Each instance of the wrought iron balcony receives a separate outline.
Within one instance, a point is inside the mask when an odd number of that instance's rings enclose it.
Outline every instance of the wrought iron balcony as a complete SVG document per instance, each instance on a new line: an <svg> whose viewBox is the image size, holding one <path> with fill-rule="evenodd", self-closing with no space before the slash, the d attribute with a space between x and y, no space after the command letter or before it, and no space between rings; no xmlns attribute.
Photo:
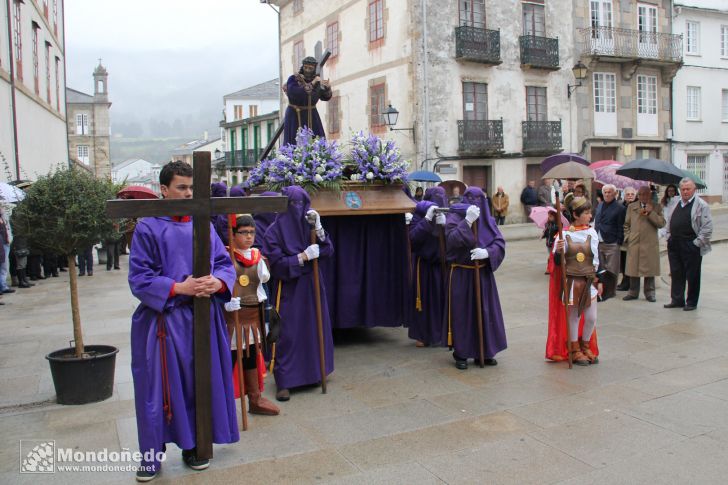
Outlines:
<svg viewBox="0 0 728 485"><path fill-rule="evenodd" d="M455 27L456 47L456 58L476 62L488 64L502 64L500 52L500 32L475 27L463 26Z"/></svg>
<svg viewBox="0 0 728 485"><path fill-rule="evenodd" d="M522 121L523 153L546 153L557 152L561 150L562 140L561 121Z"/></svg>
<svg viewBox="0 0 728 485"><path fill-rule="evenodd" d="M244 150L229 151L225 153L225 159L226 167L231 170L238 170L250 168L256 166L260 152L260 150L250 149Z"/></svg>
<svg viewBox="0 0 728 485"><path fill-rule="evenodd" d="M559 70L559 54L558 39L530 35L520 36L520 53L521 65L528 67L555 70Z"/></svg>
<svg viewBox="0 0 728 485"><path fill-rule="evenodd" d="M681 63L683 58L682 49L682 35L650 32L626 29L603 27L578 29L580 48L580 52L582 56L612 57L615 61L640 59L653 61L657 63Z"/></svg>
<svg viewBox="0 0 728 485"><path fill-rule="evenodd" d="M459 151L466 153L489 153L502 151L504 146L503 141L503 120L458 120L458 131Z"/></svg>

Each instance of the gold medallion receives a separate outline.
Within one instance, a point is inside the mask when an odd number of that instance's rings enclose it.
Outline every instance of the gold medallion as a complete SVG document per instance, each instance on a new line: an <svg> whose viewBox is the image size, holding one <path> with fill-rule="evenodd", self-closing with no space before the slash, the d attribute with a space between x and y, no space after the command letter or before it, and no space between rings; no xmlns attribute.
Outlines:
<svg viewBox="0 0 728 485"><path fill-rule="evenodd" d="M580 263L581 263L585 261L585 257L584 253L580 252L579 251L576 255L576 260Z"/></svg>
<svg viewBox="0 0 728 485"><path fill-rule="evenodd" d="M244 274L239 277L239 284L243 287L245 287L249 285L250 281L249 277L246 275Z"/></svg>

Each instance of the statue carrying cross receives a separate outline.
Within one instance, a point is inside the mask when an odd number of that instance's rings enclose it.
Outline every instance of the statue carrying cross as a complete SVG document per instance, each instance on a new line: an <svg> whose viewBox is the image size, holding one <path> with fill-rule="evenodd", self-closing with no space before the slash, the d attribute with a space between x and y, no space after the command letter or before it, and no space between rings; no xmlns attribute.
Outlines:
<svg viewBox="0 0 728 485"><path fill-rule="evenodd" d="M140 218L136 228L130 258L129 283L133 293L141 302L134 315L132 323L132 361L140 452L162 453L165 442L176 442L183 450L184 463L195 469L205 468L212 455L212 443L234 442L238 440L237 421L232 393L231 359L222 305L229 300L236 272L218 235L211 233L210 216L214 214L280 212L287 208L287 197L210 198L210 152L193 152L193 168L181 162L172 162L163 168L159 178L165 200L115 200L107 202L107 214L113 218ZM157 474L160 462L159 457L144 462L152 476Z"/></svg>

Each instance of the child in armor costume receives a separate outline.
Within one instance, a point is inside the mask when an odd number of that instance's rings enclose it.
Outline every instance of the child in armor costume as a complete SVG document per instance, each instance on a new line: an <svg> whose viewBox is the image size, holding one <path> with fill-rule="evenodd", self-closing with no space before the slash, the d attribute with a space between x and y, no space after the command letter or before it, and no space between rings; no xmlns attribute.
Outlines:
<svg viewBox="0 0 728 485"><path fill-rule="evenodd" d="M574 224L564 233L563 241L556 235L554 246L554 259L555 267L560 269L562 248L564 250L566 277L566 293L568 297L567 322L569 330L568 352L570 352L574 364L584 366L598 363L598 349L596 343L595 327L597 316L597 297L602 290L596 275L599 267L598 246L599 240L595 229L590 225L592 205L586 197L575 197L570 206ZM557 318L555 322L549 322L549 339L547 343L547 358L560 361L563 357L563 353L554 350L556 345L551 334L564 324L562 318ZM556 314L553 307L557 306L564 308L560 301L554 301L553 294L550 300L550 317ZM553 273L552 278L561 278L561 271ZM564 336L557 340L565 341ZM553 282L560 286L560 281ZM549 355L550 347L553 355ZM562 298L564 293L560 291Z"/></svg>
<svg viewBox="0 0 728 485"><path fill-rule="evenodd" d="M270 278L270 273L265 260L259 249L252 247L255 241L256 226L253 217L247 214L236 216L231 244L234 250L236 278L230 302L225 304L227 326L231 342L233 365L237 362L237 351L243 351L242 355L245 389L249 399L249 410L250 414L279 415L279 408L261 395L259 373L264 366L263 359L258 357L262 351L262 344L264 336L262 312L266 296L263 286ZM243 330L242 336L243 350L236 349L235 322L234 313L236 311Z"/></svg>

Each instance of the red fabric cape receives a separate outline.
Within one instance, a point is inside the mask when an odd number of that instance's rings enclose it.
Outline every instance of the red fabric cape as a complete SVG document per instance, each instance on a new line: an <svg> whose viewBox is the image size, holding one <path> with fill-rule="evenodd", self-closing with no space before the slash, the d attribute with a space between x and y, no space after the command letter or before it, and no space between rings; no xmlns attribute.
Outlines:
<svg viewBox="0 0 728 485"><path fill-rule="evenodd" d="M545 355L546 359L557 361L568 360L567 347L566 310L560 296L562 272L561 265L555 265L553 252L549 258L548 269L550 271L549 294L548 331ZM597 342L597 333L595 328L590 341L590 349L597 357L599 353ZM584 317L582 316L579 323L579 337L581 337L584 323ZM597 304L595 300L590 304Z"/></svg>
<svg viewBox="0 0 728 485"><path fill-rule="evenodd" d="M263 359L262 352L257 353L257 369L259 386L261 393L264 389L264 380L266 373L265 363ZM236 399L240 397L239 372L237 361L234 366L233 373L233 378L234 396ZM246 389L246 396L248 393Z"/></svg>

